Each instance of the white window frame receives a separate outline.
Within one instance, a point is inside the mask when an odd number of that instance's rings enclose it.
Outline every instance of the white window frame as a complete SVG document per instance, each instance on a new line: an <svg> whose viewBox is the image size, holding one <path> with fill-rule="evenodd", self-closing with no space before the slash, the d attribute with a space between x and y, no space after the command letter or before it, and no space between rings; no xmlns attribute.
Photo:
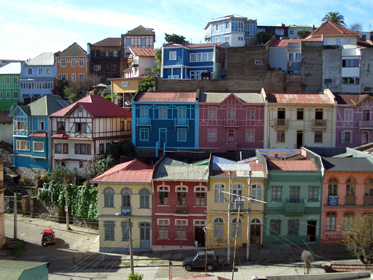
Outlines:
<svg viewBox="0 0 373 280"><path fill-rule="evenodd" d="M341 134L341 143L352 143L352 138L353 132L351 131L343 131ZM350 141L346 141L346 135L349 135L349 139L348 140Z"/></svg>
<svg viewBox="0 0 373 280"><path fill-rule="evenodd" d="M84 59L79 59L79 67L84 67Z"/></svg>
<svg viewBox="0 0 373 280"><path fill-rule="evenodd" d="M52 68L49 67L45 68L45 74L46 76L50 76L51 74L51 69Z"/></svg>
<svg viewBox="0 0 373 280"><path fill-rule="evenodd" d="M176 61L177 59L177 52L175 51L170 51L169 54L169 60L172 61Z"/></svg>
<svg viewBox="0 0 373 280"><path fill-rule="evenodd" d="M66 60L65 59L61 59L60 63L60 67L66 67Z"/></svg>
<svg viewBox="0 0 373 280"><path fill-rule="evenodd" d="M11 92L10 91L6 91L6 99L11 99Z"/></svg>
<svg viewBox="0 0 373 280"><path fill-rule="evenodd" d="M13 99L18 99L19 98L18 95L18 91L14 91L13 94Z"/></svg>
<svg viewBox="0 0 373 280"><path fill-rule="evenodd" d="M84 74L83 73L79 73L79 81L83 81L84 79Z"/></svg>
<svg viewBox="0 0 373 280"><path fill-rule="evenodd" d="M215 128L208 128L208 132L207 139L208 142L217 142L217 129Z"/></svg>
<svg viewBox="0 0 373 280"><path fill-rule="evenodd" d="M76 59L72 59L71 62L71 67L76 67Z"/></svg>
<svg viewBox="0 0 373 280"><path fill-rule="evenodd" d="M71 75L71 81L74 82L76 81L76 75L77 74L73 73Z"/></svg>
<svg viewBox="0 0 373 280"><path fill-rule="evenodd" d="M344 111L344 121L353 121L353 109L351 108L345 108Z"/></svg>

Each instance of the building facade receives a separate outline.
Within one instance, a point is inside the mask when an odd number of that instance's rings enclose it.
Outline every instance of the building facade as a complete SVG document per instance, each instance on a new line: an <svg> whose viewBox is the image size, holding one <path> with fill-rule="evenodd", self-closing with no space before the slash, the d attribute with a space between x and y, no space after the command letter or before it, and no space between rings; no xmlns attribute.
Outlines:
<svg viewBox="0 0 373 280"><path fill-rule="evenodd" d="M144 27L141 25L129 31L125 34L121 34L121 42L123 58L128 59L131 53L130 49L131 47L136 48L147 48L154 49L155 37L155 32L153 28L148 28Z"/></svg>
<svg viewBox="0 0 373 280"><path fill-rule="evenodd" d="M12 62L0 68L0 111L5 111L9 110L12 106L15 107L20 100L20 84L21 62Z"/></svg>
<svg viewBox="0 0 373 280"><path fill-rule="evenodd" d="M130 51L131 53L128 59L128 64L129 68L125 69L123 73L123 78L128 78L144 76L144 72L146 68L152 68L156 66L155 57L156 49L148 48L140 48L130 47Z"/></svg>

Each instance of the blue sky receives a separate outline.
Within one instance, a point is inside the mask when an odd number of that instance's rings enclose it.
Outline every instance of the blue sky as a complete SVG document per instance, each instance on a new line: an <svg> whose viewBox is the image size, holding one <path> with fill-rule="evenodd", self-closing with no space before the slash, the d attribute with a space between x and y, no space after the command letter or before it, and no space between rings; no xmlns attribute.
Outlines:
<svg viewBox="0 0 373 280"><path fill-rule="evenodd" d="M195 43L203 42L205 33L204 26L210 20L231 14L235 14L252 19L257 19L258 25L275 25L279 23L302 25L313 24L318 27L324 15L331 11L341 13L345 18L347 27L356 22L363 24L364 32L373 29L373 0L367 0L344 1L340 0L286 0L280 1L260 0L237 0L233 1L213 0L191 0L185 1L157 0L139 0L135 1L121 0L32 0L12 0L1 2L0 27L1 40L0 45L0 59L23 59L32 58L43 52L51 52L62 51L75 41L86 50L87 43L94 43L109 37L118 37L141 24L146 27L154 28L156 35L156 43L155 47L159 48L164 42L164 33L183 35L186 39Z"/></svg>

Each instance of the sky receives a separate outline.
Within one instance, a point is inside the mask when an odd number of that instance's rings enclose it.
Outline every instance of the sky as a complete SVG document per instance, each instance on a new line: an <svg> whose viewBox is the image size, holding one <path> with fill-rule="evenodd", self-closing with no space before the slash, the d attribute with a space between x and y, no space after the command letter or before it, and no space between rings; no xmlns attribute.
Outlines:
<svg viewBox="0 0 373 280"><path fill-rule="evenodd" d="M373 30L373 0L357 0L353 1L337 0L284 0L280 1L266 0L234 0L230 1L216 0L181 0L177 1L165 0L139 0L135 1L121 0L17 0L6 1L1 2L0 25L0 59L20 59L24 60L35 57L44 52L53 52L62 51L76 41L83 49L87 50L87 43L95 43L109 37L119 37L140 25L153 28L156 34L155 48L160 48L164 42L165 33L183 35L189 42L196 43L204 42L205 31L204 27L209 20L233 14L257 20L257 25L275 25L279 23L299 25L314 24L317 28L321 23L321 19L329 12L338 12L344 16L347 27L354 23L361 23L364 31Z"/></svg>

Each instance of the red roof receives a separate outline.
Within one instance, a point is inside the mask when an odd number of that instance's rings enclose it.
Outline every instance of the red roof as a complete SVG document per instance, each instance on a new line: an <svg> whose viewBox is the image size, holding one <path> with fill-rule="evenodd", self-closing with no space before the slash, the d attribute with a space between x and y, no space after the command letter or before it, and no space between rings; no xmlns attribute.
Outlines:
<svg viewBox="0 0 373 280"><path fill-rule="evenodd" d="M290 43L299 43L303 41L323 41L322 38L311 38L309 39L289 39L277 40L273 41L270 45L270 47L288 47L286 46Z"/></svg>
<svg viewBox="0 0 373 280"><path fill-rule="evenodd" d="M137 102L172 102L176 103L187 102L192 103L196 102L196 92L141 92L136 99Z"/></svg>
<svg viewBox="0 0 373 280"><path fill-rule="evenodd" d="M35 132L29 135L29 137L38 138L47 138L47 132L45 131L39 131Z"/></svg>
<svg viewBox="0 0 373 280"><path fill-rule="evenodd" d="M67 139L69 138L68 135L62 132L59 132L54 134L53 133L52 138Z"/></svg>
<svg viewBox="0 0 373 280"><path fill-rule="evenodd" d="M336 36L347 35L354 36L358 37L360 35L358 33L350 30L340 25L330 21L327 21L309 35L309 37L320 36Z"/></svg>
<svg viewBox="0 0 373 280"><path fill-rule="evenodd" d="M314 164L312 160L291 160L271 159L269 160L268 161L268 166L270 170L274 170L293 171L316 171L318 170Z"/></svg>
<svg viewBox="0 0 373 280"><path fill-rule="evenodd" d="M119 164L90 180L92 182L98 183L103 182L117 182L117 183L121 182L126 183L124 182L141 183L150 183L152 180L153 171L153 167L150 166L137 159L133 160Z"/></svg>
<svg viewBox="0 0 373 280"><path fill-rule="evenodd" d="M272 103L278 103L299 104L334 104L334 100L331 100L327 95L323 94L286 94L272 93L268 93L267 96L269 102Z"/></svg>
<svg viewBox="0 0 373 280"><path fill-rule="evenodd" d="M336 94L336 99L338 103L338 104L343 105L341 104L354 105L360 105L366 98L370 98L368 94L363 94L359 95L355 94Z"/></svg>
<svg viewBox="0 0 373 280"><path fill-rule="evenodd" d="M120 47L121 45L121 38L111 38L109 37L93 44L93 46L100 47Z"/></svg>
<svg viewBox="0 0 373 280"><path fill-rule="evenodd" d="M89 95L74 103L50 115L52 117L64 117L68 114L70 114L73 110L79 106L83 107L93 118L102 117L117 117L121 116L126 117L130 117L133 115L129 111L111 102L100 96L96 95Z"/></svg>
<svg viewBox="0 0 373 280"><path fill-rule="evenodd" d="M135 56L146 57L155 57L155 52L156 54L157 49L147 48L138 48L130 47L130 49L134 54Z"/></svg>

